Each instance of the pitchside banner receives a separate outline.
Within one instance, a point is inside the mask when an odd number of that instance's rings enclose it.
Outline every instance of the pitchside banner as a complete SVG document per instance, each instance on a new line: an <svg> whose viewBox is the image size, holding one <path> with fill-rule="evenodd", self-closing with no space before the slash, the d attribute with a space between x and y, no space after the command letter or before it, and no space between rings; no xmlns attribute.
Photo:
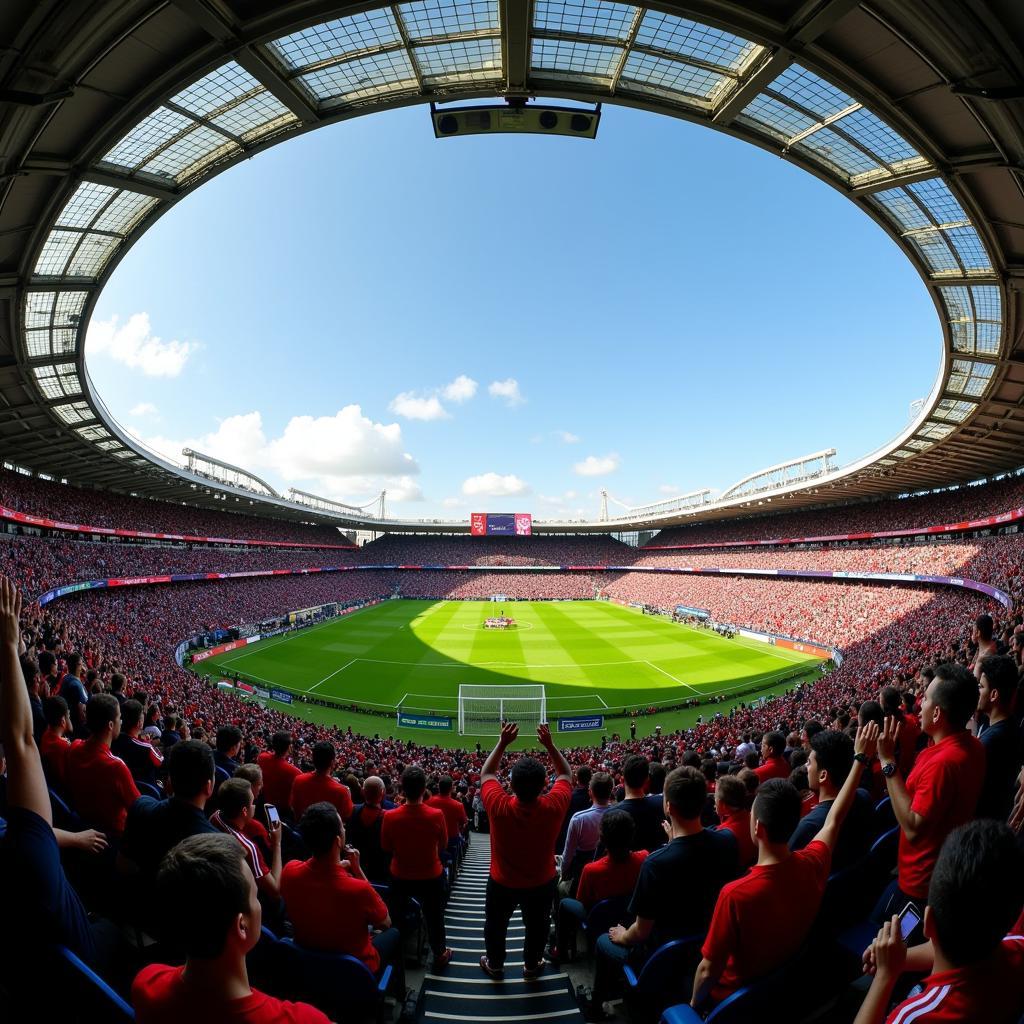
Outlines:
<svg viewBox="0 0 1024 1024"><path fill-rule="evenodd" d="M472 536L532 536L532 514L526 513L472 513L470 523Z"/></svg>
<svg viewBox="0 0 1024 1024"><path fill-rule="evenodd" d="M411 714L399 711L397 726L404 728L435 730L449 730L453 727L451 717L444 716Z"/></svg>
<svg viewBox="0 0 1024 1024"><path fill-rule="evenodd" d="M604 728L604 717L601 715L593 716L578 716L558 719L558 732L585 731L600 730Z"/></svg>

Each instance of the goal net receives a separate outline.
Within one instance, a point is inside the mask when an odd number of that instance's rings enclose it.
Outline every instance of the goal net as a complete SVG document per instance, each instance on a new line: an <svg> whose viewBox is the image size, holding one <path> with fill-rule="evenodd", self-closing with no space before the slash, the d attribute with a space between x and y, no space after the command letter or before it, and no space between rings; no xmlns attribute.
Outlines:
<svg viewBox="0 0 1024 1024"><path fill-rule="evenodd" d="M521 735L532 735L538 725L547 721L545 687L539 684L506 685L460 684L458 699L458 727L460 735L475 736L495 736L500 733L502 721L512 721L519 725Z"/></svg>

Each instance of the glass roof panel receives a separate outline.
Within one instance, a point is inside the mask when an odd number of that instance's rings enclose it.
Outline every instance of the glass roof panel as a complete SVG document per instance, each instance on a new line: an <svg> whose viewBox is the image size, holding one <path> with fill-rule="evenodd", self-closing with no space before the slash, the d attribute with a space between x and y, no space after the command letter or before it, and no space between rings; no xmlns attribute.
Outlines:
<svg viewBox="0 0 1024 1024"><path fill-rule="evenodd" d="M532 45L532 68L554 77L577 76L611 79L622 55L622 49L618 47L562 40L534 39Z"/></svg>
<svg viewBox="0 0 1024 1024"><path fill-rule="evenodd" d="M927 421L918 432L920 436L936 440L942 440L954 431L955 429L951 424L939 423L932 421Z"/></svg>
<svg viewBox="0 0 1024 1024"><path fill-rule="evenodd" d="M239 147L220 133L202 125L198 125L195 129L162 150L140 168L147 173L161 177L169 177L180 183L217 159L240 152Z"/></svg>
<svg viewBox="0 0 1024 1024"><path fill-rule="evenodd" d="M457 33L499 30L500 25L497 0L416 0L399 5L399 12L411 41L452 35Z"/></svg>
<svg viewBox="0 0 1024 1024"><path fill-rule="evenodd" d="M810 135L796 144L795 149L809 152L817 161L837 169L849 178L874 172L884 171L883 167L873 158L830 129L825 128Z"/></svg>
<svg viewBox="0 0 1024 1024"><path fill-rule="evenodd" d="M754 122L757 126L765 128L775 137L787 141L810 128L816 123L813 119L771 96L760 93L744 110L737 120Z"/></svg>
<svg viewBox="0 0 1024 1024"><path fill-rule="evenodd" d="M95 419L95 415L87 403L82 401L72 403L54 407L54 411L58 417L66 423L82 422Z"/></svg>
<svg viewBox="0 0 1024 1024"><path fill-rule="evenodd" d="M92 226L95 230L109 231L124 235L128 234L153 208L159 202L156 198L129 191L121 191L99 216Z"/></svg>
<svg viewBox="0 0 1024 1024"><path fill-rule="evenodd" d="M51 355L50 336L50 331L47 329L34 329L25 331L26 348L29 358L38 358Z"/></svg>
<svg viewBox="0 0 1024 1024"><path fill-rule="evenodd" d="M956 423L960 423L967 419L976 408L976 403L962 400L941 399L932 415L936 419Z"/></svg>
<svg viewBox="0 0 1024 1024"><path fill-rule="evenodd" d="M89 295L87 291L77 290L66 290L57 293L53 320L56 326L77 325L78 321Z"/></svg>
<svg viewBox="0 0 1024 1024"><path fill-rule="evenodd" d="M919 153L905 140L873 113L861 107L845 116L835 123L848 135L876 155L884 163L891 165L900 165L915 161L923 161Z"/></svg>
<svg viewBox="0 0 1024 1024"><path fill-rule="evenodd" d="M119 441L111 440L98 441L95 446L103 451L118 450L123 447Z"/></svg>
<svg viewBox="0 0 1024 1024"><path fill-rule="evenodd" d="M722 75L678 61L666 59L642 52L632 51L627 58L621 77L623 83L634 82L644 89L668 94L677 100L683 97L697 97L705 101L718 89L730 80Z"/></svg>
<svg viewBox="0 0 1024 1024"><path fill-rule="evenodd" d="M972 227L960 227L945 230L944 234L955 250L967 272L991 272L992 266L987 250L976 230Z"/></svg>
<svg viewBox="0 0 1024 1024"><path fill-rule="evenodd" d="M98 277L115 251L123 240L117 236L85 233L81 244L67 268L67 275L73 277Z"/></svg>
<svg viewBox="0 0 1024 1024"><path fill-rule="evenodd" d="M549 31L575 35L593 36L626 41L637 10L636 6L599 0L537 0L534 13L534 28L541 31Z"/></svg>
<svg viewBox="0 0 1024 1024"><path fill-rule="evenodd" d="M62 276L72 255L82 238L81 232L56 229L50 232L41 250L34 269L34 274L46 276Z"/></svg>
<svg viewBox="0 0 1024 1024"><path fill-rule="evenodd" d="M210 119L214 125L247 142L299 119L268 91L264 90L244 100Z"/></svg>
<svg viewBox="0 0 1024 1024"><path fill-rule="evenodd" d="M771 91L779 94L823 120L853 105L856 101L840 89L798 64L793 64L769 85Z"/></svg>
<svg viewBox="0 0 1024 1024"><path fill-rule="evenodd" d="M995 372L995 365L991 364L962 359L954 359L950 376L947 385L947 390L953 392L979 398L983 396Z"/></svg>
<svg viewBox="0 0 1024 1024"><path fill-rule="evenodd" d="M906 236L908 240L916 249L932 275L960 275L962 271L959 263L940 232L936 230L922 231Z"/></svg>
<svg viewBox="0 0 1024 1024"><path fill-rule="evenodd" d="M685 58L693 58L731 71L737 72L748 63L753 54L761 49L758 45L728 32L684 18L649 10L645 14L637 35L637 45L648 46L678 54Z"/></svg>
<svg viewBox="0 0 1024 1024"><path fill-rule="evenodd" d="M379 8L368 12L337 19L305 29L269 43L268 48L288 70L297 71L339 56L401 42L401 36L389 8Z"/></svg>
<svg viewBox="0 0 1024 1024"><path fill-rule="evenodd" d="M67 397L57 377L53 367L47 366L34 368L33 372L36 379L36 384L46 399L57 399Z"/></svg>
<svg viewBox="0 0 1024 1024"><path fill-rule="evenodd" d="M230 61L175 95L170 102L194 115L205 118L236 102L247 94L264 88L260 83L234 61Z"/></svg>
<svg viewBox="0 0 1024 1024"><path fill-rule="evenodd" d="M23 324L26 329L46 327L50 324L55 298L57 293L52 291L27 292L24 310Z"/></svg>
<svg viewBox="0 0 1024 1024"><path fill-rule="evenodd" d="M117 189L109 186L96 184L91 182L83 182L78 187L62 209L55 222L56 226L83 228L88 227L98 213L116 193Z"/></svg>
<svg viewBox="0 0 1024 1024"><path fill-rule="evenodd" d="M916 438L905 442L905 447L919 451L923 451L933 446L934 442L929 440Z"/></svg>
<svg viewBox="0 0 1024 1024"><path fill-rule="evenodd" d="M966 286L943 286L938 289L947 311L948 318L952 321L964 320L969 321L974 319L974 311L971 300L970 289Z"/></svg>
<svg viewBox="0 0 1024 1024"><path fill-rule="evenodd" d="M980 321L975 323L975 349L977 354L998 355L1000 351L1002 330L1001 325L992 322Z"/></svg>
<svg viewBox="0 0 1024 1024"><path fill-rule="evenodd" d="M110 436L108 431L102 426L77 427L75 432L87 440L99 440Z"/></svg>
<svg viewBox="0 0 1024 1024"><path fill-rule="evenodd" d="M937 224L956 223L969 220L967 215L944 181L937 177L907 186L923 203Z"/></svg>
<svg viewBox="0 0 1024 1024"><path fill-rule="evenodd" d="M324 68L303 75L299 80L310 92L316 100L322 102L333 99L355 100L407 89L417 90L417 82L406 51L402 49L388 51Z"/></svg>
<svg viewBox="0 0 1024 1024"><path fill-rule="evenodd" d="M134 171L149 159L155 151L166 144L177 135L193 126L194 122L184 115L161 106L141 121L104 156L100 162L130 171Z"/></svg>
<svg viewBox="0 0 1024 1024"><path fill-rule="evenodd" d="M502 76L500 39L483 38L473 40L414 47L414 55L425 82L431 84L469 79L488 79Z"/></svg>
<svg viewBox="0 0 1024 1024"><path fill-rule="evenodd" d="M907 231L930 227L931 222L918 203L902 188L894 188L876 194L870 197L872 203L881 208L891 221L902 231Z"/></svg>
<svg viewBox="0 0 1024 1024"><path fill-rule="evenodd" d="M26 342L29 358L37 358L45 356L72 355L76 349L77 329L58 328L51 330L32 330L26 331Z"/></svg>
<svg viewBox="0 0 1024 1024"><path fill-rule="evenodd" d="M1002 307L1001 294L999 288L995 286L983 286L977 285L971 287L971 293L974 300L977 319L1002 322Z"/></svg>

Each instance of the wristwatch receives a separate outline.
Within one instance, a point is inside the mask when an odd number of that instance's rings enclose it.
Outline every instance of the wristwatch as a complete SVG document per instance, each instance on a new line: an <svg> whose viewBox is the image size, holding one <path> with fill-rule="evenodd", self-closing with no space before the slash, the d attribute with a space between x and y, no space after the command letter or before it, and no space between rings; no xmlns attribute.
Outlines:
<svg viewBox="0 0 1024 1024"><path fill-rule="evenodd" d="M871 760L866 753L861 752L854 755L854 760L864 766L868 766Z"/></svg>
<svg viewBox="0 0 1024 1024"><path fill-rule="evenodd" d="M897 767L896 762L885 762L881 764L881 772L885 778L890 778L895 774Z"/></svg>

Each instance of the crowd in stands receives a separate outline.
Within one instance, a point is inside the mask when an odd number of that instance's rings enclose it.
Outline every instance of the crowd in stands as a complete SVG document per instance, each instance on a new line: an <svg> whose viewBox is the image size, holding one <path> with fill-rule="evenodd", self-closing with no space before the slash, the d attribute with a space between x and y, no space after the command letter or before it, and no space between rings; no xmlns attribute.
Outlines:
<svg viewBox="0 0 1024 1024"><path fill-rule="evenodd" d="M667 529L660 532L649 542L652 546L753 541L911 529L962 522L1000 514L1024 506L1024 475L1015 474L987 484L969 486L911 497L850 504L811 511L784 512L785 499L777 499L779 509L769 515L765 506L759 506L757 513L745 518L723 520ZM841 488L835 492L837 502L842 500Z"/></svg>

